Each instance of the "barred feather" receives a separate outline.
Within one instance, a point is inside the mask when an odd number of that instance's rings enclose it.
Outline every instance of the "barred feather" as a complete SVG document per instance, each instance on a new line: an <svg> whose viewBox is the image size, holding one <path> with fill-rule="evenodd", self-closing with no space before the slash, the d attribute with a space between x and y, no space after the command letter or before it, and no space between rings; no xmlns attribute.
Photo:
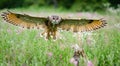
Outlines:
<svg viewBox="0 0 120 66"><path fill-rule="evenodd" d="M18 14L10 12L3 12L1 15L5 21L17 26L20 26L24 28L24 27L29 29L30 28L44 28L45 27L45 23L46 19L45 17L34 17L27 15L23 14L25 15L19 14Z"/></svg>
<svg viewBox="0 0 120 66"><path fill-rule="evenodd" d="M69 31L67 30L74 32L82 32L95 30L105 26L107 23L106 24L105 20L99 19L73 19L67 18L69 19L63 19L63 20L59 25L58 27L64 29L62 30L66 30Z"/></svg>

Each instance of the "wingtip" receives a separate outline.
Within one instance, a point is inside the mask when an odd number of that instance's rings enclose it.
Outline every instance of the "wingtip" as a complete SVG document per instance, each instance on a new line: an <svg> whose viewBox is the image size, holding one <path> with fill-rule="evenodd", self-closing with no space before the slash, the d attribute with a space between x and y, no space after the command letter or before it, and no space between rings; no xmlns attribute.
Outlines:
<svg viewBox="0 0 120 66"><path fill-rule="evenodd" d="M95 28L92 29L95 30L96 30L106 26L107 23L105 19L103 18L99 19L99 21L103 23ZM88 30L91 31L93 30Z"/></svg>
<svg viewBox="0 0 120 66"><path fill-rule="evenodd" d="M105 22L106 22L106 19L102 18L101 17L100 21Z"/></svg>
<svg viewBox="0 0 120 66"><path fill-rule="evenodd" d="M100 20L102 23L101 27L102 25L102 27L106 26L107 23L105 19L103 18L100 19Z"/></svg>
<svg viewBox="0 0 120 66"><path fill-rule="evenodd" d="M2 12L0 16L4 19L2 20L6 20L5 21L10 23L12 22L8 20L7 15L9 15L10 12L6 11L7 12Z"/></svg>
<svg viewBox="0 0 120 66"><path fill-rule="evenodd" d="M1 17L4 18L5 18L8 13L6 12L2 12Z"/></svg>
<svg viewBox="0 0 120 66"><path fill-rule="evenodd" d="M9 11L8 9L6 12L2 12L1 15L2 17L7 15L12 12Z"/></svg>

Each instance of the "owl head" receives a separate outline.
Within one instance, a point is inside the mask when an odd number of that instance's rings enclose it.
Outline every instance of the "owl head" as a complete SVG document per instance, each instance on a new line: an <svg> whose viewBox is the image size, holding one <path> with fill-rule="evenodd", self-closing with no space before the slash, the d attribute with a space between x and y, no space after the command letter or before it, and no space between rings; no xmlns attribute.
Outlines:
<svg viewBox="0 0 120 66"><path fill-rule="evenodd" d="M60 17L56 15L51 15L53 16L48 16L48 18L52 24L59 24L61 21L62 20L61 17Z"/></svg>

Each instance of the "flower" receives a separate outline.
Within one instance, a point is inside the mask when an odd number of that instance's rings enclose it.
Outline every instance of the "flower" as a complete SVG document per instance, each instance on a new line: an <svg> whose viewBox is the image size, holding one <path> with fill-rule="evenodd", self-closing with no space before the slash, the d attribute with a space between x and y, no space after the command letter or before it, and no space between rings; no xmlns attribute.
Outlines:
<svg viewBox="0 0 120 66"><path fill-rule="evenodd" d="M7 30L8 33L12 33L11 29L9 27Z"/></svg>
<svg viewBox="0 0 120 66"><path fill-rule="evenodd" d="M53 54L52 52L48 52L47 54L50 58L51 56L52 58Z"/></svg>
<svg viewBox="0 0 120 66"><path fill-rule="evenodd" d="M71 58L70 61L70 63L74 64L74 66L77 66L78 65L78 61L73 58Z"/></svg>
<svg viewBox="0 0 120 66"><path fill-rule="evenodd" d="M92 62L88 60L87 65L88 66L94 66Z"/></svg>
<svg viewBox="0 0 120 66"><path fill-rule="evenodd" d="M17 35L18 34L19 34L23 32L23 29L19 29L15 30Z"/></svg>

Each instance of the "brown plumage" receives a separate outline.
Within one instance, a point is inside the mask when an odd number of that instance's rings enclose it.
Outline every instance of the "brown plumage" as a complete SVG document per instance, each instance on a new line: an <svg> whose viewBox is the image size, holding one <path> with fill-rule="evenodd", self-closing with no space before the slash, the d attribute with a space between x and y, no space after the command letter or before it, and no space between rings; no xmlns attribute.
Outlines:
<svg viewBox="0 0 120 66"><path fill-rule="evenodd" d="M36 28L41 29L39 28L43 28L46 30L41 34L47 33L47 37L46 37L47 39L50 38L51 34L55 40L56 38L57 27L58 28L62 28L60 29L74 32L81 32L95 30L105 26L106 24L105 20L99 19L77 19L67 18L63 18L59 16L54 15L46 17L35 17L24 14L19 14L13 13L9 11L7 12L3 12L1 15L5 21L17 26L28 28L28 29L32 28Z"/></svg>

